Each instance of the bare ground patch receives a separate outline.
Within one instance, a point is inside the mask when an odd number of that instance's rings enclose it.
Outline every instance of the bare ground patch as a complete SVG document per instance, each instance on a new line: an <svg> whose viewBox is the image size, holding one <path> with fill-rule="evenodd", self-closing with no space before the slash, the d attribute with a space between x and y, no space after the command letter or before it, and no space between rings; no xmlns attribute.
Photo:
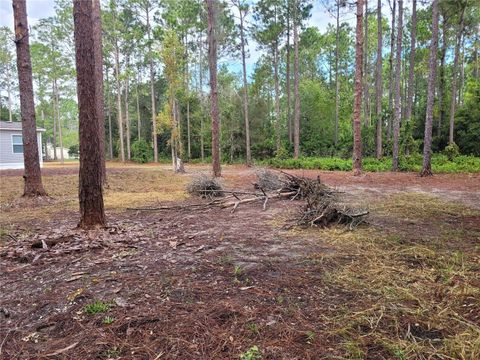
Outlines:
<svg viewBox="0 0 480 360"><path fill-rule="evenodd" d="M198 213L185 211L141 212L124 211L129 196L113 203L108 213L109 229L87 233L75 229L77 210L63 205L46 205L35 210L40 214L49 209L44 217L24 218L19 208L15 217L2 218L0 297L0 318L0 358L8 359L45 357L71 359L121 358L130 359L234 359L256 344L264 359L368 358L373 359L461 358L474 359L480 355L480 282L480 213L466 204L428 193L428 184L420 186L426 193L410 190L406 184L374 175L356 185L349 174L319 174L327 184L342 187L346 192L344 201L369 207L372 213L369 225L350 232L341 227L323 230L314 228L285 230L284 226L300 204L284 201L273 201L265 212L256 204L240 206L235 214L215 208ZM168 171L149 168L121 169L111 176L111 196L138 193L141 197L132 199L137 205L183 199L154 199L143 197L148 192L180 194L188 176L172 181ZM254 178L251 171L242 167L226 167L225 182L231 186L248 188ZM447 192L462 187L475 194L474 185L453 177L449 185L446 177L437 185ZM133 186L128 181L134 177L144 180ZM85 311L93 308L102 310L92 313ZM207 171L202 167L195 167L195 171ZM381 191L388 186L393 191Z"/></svg>

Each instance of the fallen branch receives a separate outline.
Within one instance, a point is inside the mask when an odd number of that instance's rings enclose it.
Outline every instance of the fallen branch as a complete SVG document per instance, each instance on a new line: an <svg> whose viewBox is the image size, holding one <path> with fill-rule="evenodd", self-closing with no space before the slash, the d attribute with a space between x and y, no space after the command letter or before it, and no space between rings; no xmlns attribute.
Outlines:
<svg viewBox="0 0 480 360"><path fill-rule="evenodd" d="M287 197L291 196L295 194L294 192L290 192L286 193L278 193L267 196L265 196L250 198L243 199L239 201L231 202L227 202L221 203L218 205L222 208L227 208L233 206L235 210L240 204L242 204L251 203L259 200L263 200L264 202L264 206L266 206L266 200L270 199L283 197Z"/></svg>

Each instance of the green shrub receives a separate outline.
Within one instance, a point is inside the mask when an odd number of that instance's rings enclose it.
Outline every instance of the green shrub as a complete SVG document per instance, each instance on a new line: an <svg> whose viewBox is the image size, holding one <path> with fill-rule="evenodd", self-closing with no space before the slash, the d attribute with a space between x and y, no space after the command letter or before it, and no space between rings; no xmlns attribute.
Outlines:
<svg viewBox="0 0 480 360"><path fill-rule="evenodd" d="M69 147L68 154L70 157L77 158L79 157L79 146L78 144L74 144Z"/></svg>
<svg viewBox="0 0 480 360"><path fill-rule="evenodd" d="M148 143L144 140L142 139L138 139L140 140L136 140L132 143L131 148L132 160L138 163L146 163L152 160L152 150Z"/></svg>
<svg viewBox="0 0 480 360"><path fill-rule="evenodd" d="M455 158L460 155L460 150L457 144L453 142L446 146L443 152L448 158L449 161L454 161Z"/></svg>
<svg viewBox="0 0 480 360"><path fill-rule="evenodd" d="M280 147L275 153L275 158L277 159L284 160L288 158L289 158L290 155L287 149L283 147Z"/></svg>
<svg viewBox="0 0 480 360"><path fill-rule="evenodd" d="M286 159L271 158L260 162L260 164L285 169L306 169L331 171L335 170L340 171L352 171L352 160L333 157L324 158L320 157L306 157L304 158L294 159L290 158ZM476 173L480 172L480 157L460 155L455 157L452 162L445 154L434 154L432 157L432 169L434 173ZM367 157L362 160L363 170L369 172L382 172L391 171L392 167L392 161L391 157L385 157L380 160L371 157ZM399 162L399 170L406 172L419 172L422 167L423 158L419 153L400 157Z"/></svg>

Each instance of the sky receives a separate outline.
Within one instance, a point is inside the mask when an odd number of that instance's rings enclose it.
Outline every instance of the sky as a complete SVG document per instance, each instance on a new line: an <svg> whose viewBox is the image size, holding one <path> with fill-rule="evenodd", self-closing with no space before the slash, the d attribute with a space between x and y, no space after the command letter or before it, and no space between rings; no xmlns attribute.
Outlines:
<svg viewBox="0 0 480 360"><path fill-rule="evenodd" d="M37 23L39 19L45 18L54 15L54 0L27 0L27 10L29 25L33 26ZM335 20L326 10L325 4L329 0L314 0L311 18L308 21L307 26L317 26L321 32L325 30L329 22L333 23ZM13 16L11 0L0 0L0 26L7 26L13 30ZM247 67L249 68L250 72L253 68L254 63L258 60L261 52L257 49L257 45L250 39L248 52L251 55L247 61ZM241 64L229 59L229 66L235 71L240 71L241 67ZM354 16L352 12L343 17L353 24Z"/></svg>
<svg viewBox="0 0 480 360"><path fill-rule="evenodd" d="M313 0L313 6L311 15L306 24L308 26L317 27L321 33L324 31L329 23L335 24L335 18L327 10L327 3L333 4L333 0ZM54 0L27 0L27 10L29 25L34 26L40 19L55 15ZM0 0L0 26L7 26L13 30L13 14L11 0ZM249 57L247 60L247 72L250 76L253 72L254 66L261 54L256 43L250 38L248 48ZM348 22L354 29L355 25L355 18L354 9L347 9L340 12L341 22ZM221 60L220 64L225 63L230 70L240 74L241 70L241 58ZM387 0L383 0L383 12L385 16L389 17L390 13ZM411 1L407 0L405 5L406 9L411 7ZM370 7L376 6L376 2L370 1ZM250 1L255 3L255 0Z"/></svg>

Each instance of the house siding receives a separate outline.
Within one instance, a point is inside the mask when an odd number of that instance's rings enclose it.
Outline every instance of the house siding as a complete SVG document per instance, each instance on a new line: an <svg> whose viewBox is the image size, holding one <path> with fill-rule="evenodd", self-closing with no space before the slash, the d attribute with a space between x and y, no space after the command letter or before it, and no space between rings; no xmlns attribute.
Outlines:
<svg viewBox="0 0 480 360"><path fill-rule="evenodd" d="M0 169L13 169L24 168L24 164L23 153L13 153L12 139L12 135L22 135L22 132L19 130L2 129L0 132ZM40 162L40 166L43 166L42 143L42 136L41 132L37 132L37 139L39 150Z"/></svg>

